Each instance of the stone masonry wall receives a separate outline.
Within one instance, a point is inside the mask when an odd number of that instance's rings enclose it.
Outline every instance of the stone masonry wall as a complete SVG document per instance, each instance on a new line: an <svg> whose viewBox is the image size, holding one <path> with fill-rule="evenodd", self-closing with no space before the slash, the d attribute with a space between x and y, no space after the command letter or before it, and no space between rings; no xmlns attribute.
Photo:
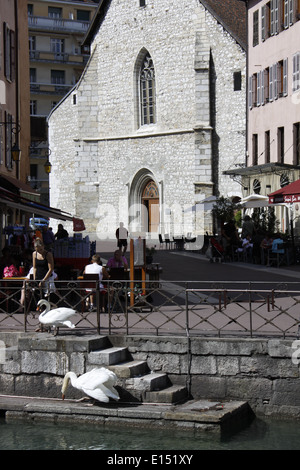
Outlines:
<svg viewBox="0 0 300 470"><path fill-rule="evenodd" d="M117 336L109 336L109 343L115 347L127 347L133 359L147 361L148 367L154 372L166 372L173 384L189 386L193 398L247 401L256 414L275 415L300 419L300 392L299 365L292 362L293 344L292 340L268 339L250 339L190 338L177 337ZM0 393L11 395L60 397L63 376L69 369L80 375L98 365L95 361L96 354L84 348L85 337L79 337L71 348L63 338L47 340L41 339L33 339L30 334L0 334L0 340L5 343L7 348L5 361L0 361ZM91 341L98 349L103 347L103 337L92 337ZM80 396L70 389L69 395ZM15 348L19 337L19 347Z"/></svg>
<svg viewBox="0 0 300 470"><path fill-rule="evenodd" d="M245 112L242 99L232 92L232 71L243 67L244 53L234 40L198 2L177 0L147 1L147 8L139 8L138 3L112 0L93 42L91 58L78 84L51 114L49 119L52 172L50 195L51 205L83 217L88 232L112 236L121 219L127 224L127 212L123 218L122 208L139 196L134 183L137 173L144 171L160 186L161 224L168 209L176 203L182 210L194 205L196 201L211 194L218 178L223 180L222 171L244 153L243 135L239 134ZM139 126L138 72L142 57L146 50L151 54L155 68L157 121L154 125ZM217 78L216 87L216 107L212 110L210 100L211 56L213 54ZM218 144L215 151L212 142L211 115L215 111L221 113L217 120L216 137ZM163 233L182 233L179 220L179 227L162 226ZM230 187L222 186L227 195L238 191L230 179ZM192 232L194 227L188 227L183 232Z"/></svg>

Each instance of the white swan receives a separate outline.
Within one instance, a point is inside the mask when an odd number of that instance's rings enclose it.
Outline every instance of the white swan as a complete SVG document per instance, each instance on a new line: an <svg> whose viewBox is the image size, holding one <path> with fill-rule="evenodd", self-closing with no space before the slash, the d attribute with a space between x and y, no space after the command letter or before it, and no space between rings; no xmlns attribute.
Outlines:
<svg viewBox="0 0 300 470"><path fill-rule="evenodd" d="M75 328L75 325L71 323L68 319L76 313L76 311L70 308L62 307L50 310L51 306L47 300L43 299L38 302L37 307L37 311L43 306L47 307L39 316L39 322L43 325L50 327L52 326L56 329L54 335L56 336L58 332L59 326L66 326L70 328Z"/></svg>
<svg viewBox="0 0 300 470"><path fill-rule="evenodd" d="M109 398L112 398L116 400L120 399L119 395L117 391L114 387L117 381L117 377L114 372L102 367L103 368L93 369L91 371L84 374L79 377L78 378L74 372L68 372L65 376L63 381L62 390L62 399L64 399L66 390L70 380L73 387L84 392L84 393L97 400L103 402L109 402Z"/></svg>

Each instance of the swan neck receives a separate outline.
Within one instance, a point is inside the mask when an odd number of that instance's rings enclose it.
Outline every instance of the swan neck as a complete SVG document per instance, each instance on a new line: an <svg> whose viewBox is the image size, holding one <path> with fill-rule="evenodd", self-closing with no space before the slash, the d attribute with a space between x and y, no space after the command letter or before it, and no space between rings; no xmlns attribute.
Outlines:
<svg viewBox="0 0 300 470"><path fill-rule="evenodd" d="M68 386L70 380L73 387L77 378L76 374L73 372L68 372L65 376L63 382L62 389L62 393L64 394Z"/></svg>
<svg viewBox="0 0 300 470"><path fill-rule="evenodd" d="M44 301L40 302L41 307L43 305L46 307L45 310L39 315L43 317L44 315L50 311L50 305L47 301L43 300Z"/></svg>

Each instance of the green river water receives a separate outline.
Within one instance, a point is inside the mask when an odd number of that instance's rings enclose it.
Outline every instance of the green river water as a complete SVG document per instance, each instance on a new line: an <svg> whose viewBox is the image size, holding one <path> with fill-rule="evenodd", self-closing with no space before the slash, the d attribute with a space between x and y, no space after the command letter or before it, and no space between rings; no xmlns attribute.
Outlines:
<svg viewBox="0 0 300 470"><path fill-rule="evenodd" d="M188 431L135 428L119 426L115 427L92 425L73 425L17 422L7 423L1 417L0 422L0 450L81 450L130 451L134 452L144 450L185 451L196 450L300 450L300 421L287 421L255 418L249 426L231 436L202 433L194 434Z"/></svg>

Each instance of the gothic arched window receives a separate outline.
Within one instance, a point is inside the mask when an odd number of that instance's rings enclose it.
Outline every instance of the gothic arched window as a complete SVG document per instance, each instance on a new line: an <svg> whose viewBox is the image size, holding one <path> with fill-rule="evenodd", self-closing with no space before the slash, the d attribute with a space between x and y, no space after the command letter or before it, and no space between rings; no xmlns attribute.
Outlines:
<svg viewBox="0 0 300 470"><path fill-rule="evenodd" d="M145 56L141 66L139 79L140 87L140 98L141 120L141 125L147 125L155 123L156 119L155 114L156 114L155 103L155 73L152 58L148 52Z"/></svg>

